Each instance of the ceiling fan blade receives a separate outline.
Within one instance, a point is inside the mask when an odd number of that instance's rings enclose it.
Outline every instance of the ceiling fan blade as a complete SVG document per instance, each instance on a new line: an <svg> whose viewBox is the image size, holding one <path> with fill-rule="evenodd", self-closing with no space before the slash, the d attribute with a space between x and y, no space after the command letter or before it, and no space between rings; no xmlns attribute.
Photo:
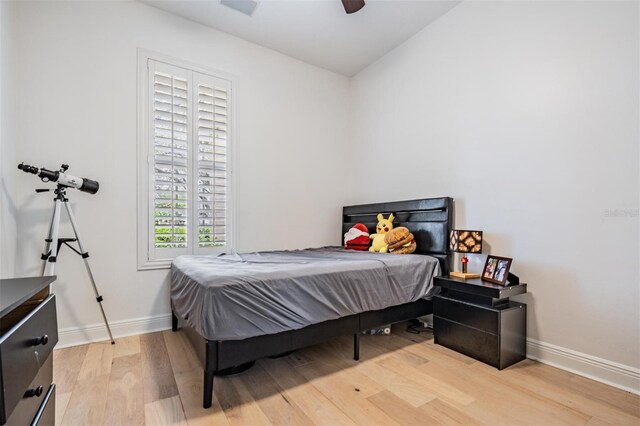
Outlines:
<svg viewBox="0 0 640 426"><path fill-rule="evenodd" d="M342 0L343 5L345 10L347 14L355 13L361 9L365 6L365 1L363 0Z"/></svg>

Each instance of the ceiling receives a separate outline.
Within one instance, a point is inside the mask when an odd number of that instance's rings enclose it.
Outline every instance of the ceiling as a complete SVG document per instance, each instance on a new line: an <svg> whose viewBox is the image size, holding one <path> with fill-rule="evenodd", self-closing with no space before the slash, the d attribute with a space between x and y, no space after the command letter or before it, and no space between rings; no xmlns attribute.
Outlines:
<svg viewBox="0 0 640 426"><path fill-rule="evenodd" d="M418 32L461 2L463 0L366 0L366 6L360 11L350 15L346 14L340 0L261 0L251 17L220 4L220 0L139 0L152 6L214 28L309 63L351 77Z"/></svg>

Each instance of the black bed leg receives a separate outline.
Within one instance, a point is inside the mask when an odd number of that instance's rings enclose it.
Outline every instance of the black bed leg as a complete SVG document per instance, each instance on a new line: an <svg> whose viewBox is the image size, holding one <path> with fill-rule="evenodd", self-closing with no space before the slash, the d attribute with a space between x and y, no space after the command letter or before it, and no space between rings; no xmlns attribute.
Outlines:
<svg viewBox="0 0 640 426"><path fill-rule="evenodd" d="M178 319L172 310L171 318L172 316L172 331L176 332L177 330L178 332Z"/></svg>
<svg viewBox="0 0 640 426"><path fill-rule="evenodd" d="M204 377L203 408L207 409L211 407L212 403L213 391L214 371L210 371L204 370Z"/></svg>
<svg viewBox="0 0 640 426"><path fill-rule="evenodd" d="M359 360L359 339L360 335L359 333L355 333L354 336L354 360L357 361Z"/></svg>

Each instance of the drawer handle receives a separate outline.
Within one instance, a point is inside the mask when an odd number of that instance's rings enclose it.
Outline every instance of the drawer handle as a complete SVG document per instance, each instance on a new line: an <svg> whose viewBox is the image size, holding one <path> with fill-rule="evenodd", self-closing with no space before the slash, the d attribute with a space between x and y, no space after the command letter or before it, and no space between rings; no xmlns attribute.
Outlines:
<svg viewBox="0 0 640 426"><path fill-rule="evenodd" d="M25 397L39 397L41 396L43 392L43 387L41 386L36 387L38 388L32 389L28 389L25 393Z"/></svg>
<svg viewBox="0 0 640 426"><path fill-rule="evenodd" d="M49 340L48 335L44 335L38 338L33 339L33 346L43 345L43 346L47 344Z"/></svg>

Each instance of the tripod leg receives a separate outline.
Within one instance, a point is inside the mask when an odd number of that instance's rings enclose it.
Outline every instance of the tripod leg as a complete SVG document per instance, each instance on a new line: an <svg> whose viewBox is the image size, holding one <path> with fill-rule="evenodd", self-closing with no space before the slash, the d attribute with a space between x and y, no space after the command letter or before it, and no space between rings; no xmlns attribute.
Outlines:
<svg viewBox="0 0 640 426"><path fill-rule="evenodd" d="M49 243L50 253L47 262L45 266L43 275L50 276L55 274L55 268L57 260L59 231L61 208L60 200L56 199L55 204L53 217L51 225L51 230L50 235L51 243Z"/></svg>
<svg viewBox="0 0 640 426"><path fill-rule="evenodd" d="M41 270L41 275L44 276L45 271L50 252L52 233L54 220L55 218L55 213L57 208L57 204L54 204L54 209L52 213L49 230L48 231L47 236L45 240L45 247L43 252L41 258L43 262Z"/></svg>
<svg viewBox="0 0 640 426"><path fill-rule="evenodd" d="M72 210L67 201L64 202L70 220L75 237L89 277L96 297L96 300L99 304L100 310L110 338L112 344L115 344L109 324L105 313L102 304L103 298L99 293L91 270L88 261L89 254L84 250L81 240L79 236L74 216Z"/></svg>

